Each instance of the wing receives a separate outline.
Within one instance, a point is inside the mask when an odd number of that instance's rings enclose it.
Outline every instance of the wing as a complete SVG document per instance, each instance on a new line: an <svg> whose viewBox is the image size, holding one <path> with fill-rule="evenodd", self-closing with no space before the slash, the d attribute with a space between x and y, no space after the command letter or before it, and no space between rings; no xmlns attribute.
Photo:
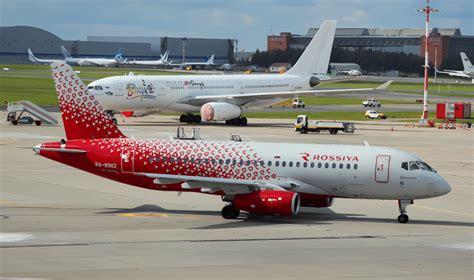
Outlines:
<svg viewBox="0 0 474 280"><path fill-rule="evenodd" d="M318 90L296 91L271 92L257 93L232 94L224 95L203 95L189 96L182 99L177 103L191 104L189 105L200 106L206 103L216 101L231 103L237 105L243 105L252 102L262 100L269 100L277 98L286 98L310 96L313 97L317 96L321 94L336 93L365 92L376 90L382 90L387 88L394 80L391 80L376 88L341 89L324 89Z"/></svg>
<svg viewBox="0 0 474 280"><path fill-rule="evenodd" d="M137 173L135 174L156 179L152 182L156 184L162 184L181 183L181 187L184 189L201 189L201 192L205 192L212 193L221 191L227 194L236 194L253 192L257 190L271 190L292 191L296 191L300 188L311 188L315 194L330 195L329 193L320 188L289 178L271 181L219 178L195 176L149 173Z"/></svg>

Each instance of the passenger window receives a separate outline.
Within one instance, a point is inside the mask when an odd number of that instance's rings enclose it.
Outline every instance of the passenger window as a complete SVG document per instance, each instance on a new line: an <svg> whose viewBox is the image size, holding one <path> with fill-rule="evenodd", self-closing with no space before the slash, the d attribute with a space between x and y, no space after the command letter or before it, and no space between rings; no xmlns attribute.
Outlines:
<svg viewBox="0 0 474 280"><path fill-rule="evenodd" d="M350 169L350 165L349 162L346 166L347 169Z"/></svg>
<svg viewBox="0 0 474 280"><path fill-rule="evenodd" d="M293 162L291 160L289 163L289 167L293 167Z"/></svg>
<svg viewBox="0 0 474 280"><path fill-rule="evenodd" d="M344 166L341 162L339 165L340 170L341 168L342 170Z"/></svg>
<svg viewBox="0 0 474 280"><path fill-rule="evenodd" d="M419 168L419 167L416 162L412 161L410 163L410 170L418 170Z"/></svg>
<svg viewBox="0 0 474 280"><path fill-rule="evenodd" d="M282 167L285 167L286 165L286 161L283 161L282 163Z"/></svg>
<svg viewBox="0 0 474 280"><path fill-rule="evenodd" d="M322 163L320 161L318 164L318 168L321 168L322 167Z"/></svg>
<svg viewBox="0 0 474 280"><path fill-rule="evenodd" d="M307 166L307 162L304 162L303 165L304 168L308 167Z"/></svg>
<svg viewBox="0 0 474 280"><path fill-rule="evenodd" d="M228 159L226 161L226 165L229 165L231 161L232 160Z"/></svg>
<svg viewBox="0 0 474 280"><path fill-rule="evenodd" d="M404 170L409 170L408 166L408 162L402 162L401 164L401 168L406 169Z"/></svg>
<svg viewBox="0 0 474 280"><path fill-rule="evenodd" d="M272 162L270 161L268 161L267 165L270 167L272 164Z"/></svg>
<svg viewBox="0 0 474 280"><path fill-rule="evenodd" d="M300 167L300 162L296 162L296 167L300 168L298 167Z"/></svg>
<svg viewBox="0 0 474 280"><path fill-rule="evenodd" d="M219 162L220 165L223 165L224 164L224 160L222 159L220 159Z"/></svg>
<svg viewBox="0 0 474 280"><path fill-rule="evenodd" d="M329 168L329 163L325 163L325 168Z"/></svg>
<svg viewBox="0 0 474 280"><path fill-rule="evenodd" d="M358 164L354 164L354 169L357 169L358 168Z"/></svg>
<svg viewBox="0 0 474 280"><path fill-rule="evenodd" d="M337 168L336 167L336 163L333 163L332 166L333 169Z"/></svg>
<svg viewBox="0 0 474 280"><path fill-rule="evenodd" d="M279 161L276 161L275 163L275 167L276 165L278 168L279 164Z"/></svg>
<svg viewBox="0 0 474 280"><path fill-rule="evenodd" d="M311 168L314 168L315 167L315 163L313 162L311 162L310 166L311 164Z"/></svg>

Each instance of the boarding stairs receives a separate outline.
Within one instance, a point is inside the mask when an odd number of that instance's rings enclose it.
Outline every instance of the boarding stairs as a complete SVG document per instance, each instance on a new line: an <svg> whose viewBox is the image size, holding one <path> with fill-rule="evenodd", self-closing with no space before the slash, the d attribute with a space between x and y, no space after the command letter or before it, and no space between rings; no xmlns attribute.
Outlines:
<svg viewBox="0 0 474 280"><path fill-rule="evenodd" d="M25 112L29 113L32 117L40 121L41 123L53 125L57 125L58 121L54 115L37 105L30 101L25 100L21 101L12 102L8 103L7 110L8 113L15 113L15 115L19 113L20 116Z"/></svg>

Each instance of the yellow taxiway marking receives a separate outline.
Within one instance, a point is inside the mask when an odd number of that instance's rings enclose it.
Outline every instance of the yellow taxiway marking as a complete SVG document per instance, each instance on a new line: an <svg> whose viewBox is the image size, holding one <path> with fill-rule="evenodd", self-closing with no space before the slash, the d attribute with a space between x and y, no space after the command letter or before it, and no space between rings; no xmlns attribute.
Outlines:
<svg viewBox="0 0 474 280"><path fill-rule="evenodd" d="M425 206L417 205L413 205L413 206L424 209L440 212L448 213L450 214L461 215L474 217L474 214L460 212L445 210L434 208L429 207Z"/></svg>
<svg viewBox="0 0 474 280"><path fill-rule="evenodd" d="M168 215L164 213L125 213L123 214L118 214L118 216L127 217L167 217Z"/></svg>

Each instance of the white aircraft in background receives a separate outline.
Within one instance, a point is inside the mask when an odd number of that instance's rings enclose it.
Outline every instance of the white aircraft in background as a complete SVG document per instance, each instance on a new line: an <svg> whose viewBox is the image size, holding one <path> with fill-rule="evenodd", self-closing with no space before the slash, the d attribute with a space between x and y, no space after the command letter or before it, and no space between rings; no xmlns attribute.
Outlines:
<svg viewBox="0 0 474 280"><path fill-rule="evenodd" d="M193 66L210 66L215 65L214 62L214 55L212 55L207 61L203 62L185 62L180 65L184 67Z"/></svg>
<svg viewBox="0 0 474 280"><path fill-rule="evenodd" d="M31 50L32 49L28 49L29 60L34 63L45 64L49 64L53 62L61 61L63 60L46 59L40 59L36 58Z"/></svg>
<svg viewBox="0 0 474 280"><path fill-rule="evenodd" d="M89 173L133 186L156 191L195 192L221 197L226 204L221 212L224 219L236 219L242 210L253 214L289 216L298 214L300 207L331 207L335 199L377 199L398 201L400 223L407 223L409 219L405 208L416 200L441 196L450 192L451 188L447 181L425 162L416 156L396 149L364 145L304 144L212 141L193 141L127 138L106 114L100 101L87 93L86 87L71 67L63 62L54 62L51 66L67 140L39 144L33 149L36 154Z"/></svg>
<svg viewBox="0 0 474 280"><path fill-rule="evenodd" d="M180 118L180 122L199 123L202 119L206 121L224 121L228 124L237 125L247 125L247 119L241 115L246 108L266 106L291 98L303 96L313 96L324 93L366 91L371 89L327 89L314 91L314 88L319 85L321 81L331 79L326 75L328 67L336 28L336 21L325 21L295 65L284 74L270 74L248 75L243 74L229 75L172 75L148 76L144 75L128 76L117 76L100 79L89 84L88 92L99 100L106 110L112 113L120 112L126 115L142 116L156 112L171 111L183 112ZM200 111L201 115L192 115L195 111ZM384 88L389 85L385 83L380 89Z"/></svg>
<svg viewBox="0 0 474 280"><path fill-rule="evenodd" d="M354 69L350 69L352 70L344 71L339 71L339 73L345 74L351 76L358 76L362 75L362 72L360 70Z"/></svg>
<svg viewBox="0 0 474 280"><path fill-rule="evenodd" d="M168 61L169 51L167 50L161 57L159 60L139 60L127 61L123 63L125 64L136 65L153 66L169 65L172 62Z"/></svg>
<svg viewBox="0 0 474 280"><path fill-rule="evenodd" d="M126 62L125 61L122 56L122 51L120 48L115 54L114 58L73 58L63 45L61 48L65 61L69 64L73 64L81 66L103 66L108 67L117 65L121 63Z"/></svg>
<svg viewBox="0 0 474 280"><path fill-rule="evenodd" d="M435 71L442 74L447 74L451 76L461 77L466 78L474 79L474 68L472 64L467 56L464 52L461 52L460 54L464 69L463 71L455 70L437 70L435 67Z"/></svg>

